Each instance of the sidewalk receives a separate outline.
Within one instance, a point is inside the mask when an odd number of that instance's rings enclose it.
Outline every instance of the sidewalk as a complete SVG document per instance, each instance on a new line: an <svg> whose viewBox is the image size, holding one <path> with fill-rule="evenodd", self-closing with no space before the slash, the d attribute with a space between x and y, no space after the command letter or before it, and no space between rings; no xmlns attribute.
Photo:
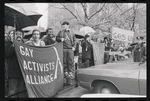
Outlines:
<svg viewBox="0 0 150 101"><path fill-rule="evenodd" d="M56 93L54 97L53 95L54 98L58 96L56 95L62 94L74 88L76 86L74 85L69 85L71 86L66 86L62 88L59 92Z"/></svg>

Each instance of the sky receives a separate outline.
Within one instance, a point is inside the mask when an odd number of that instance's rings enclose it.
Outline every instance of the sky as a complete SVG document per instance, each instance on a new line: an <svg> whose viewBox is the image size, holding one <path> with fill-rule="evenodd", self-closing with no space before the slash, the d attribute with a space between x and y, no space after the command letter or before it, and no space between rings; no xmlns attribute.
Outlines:
<svg viewBox="0 0 150 101"><path fill-rule="evenodd" d="M42 14L48 9L48 4L46 3L35 3L36 8L37 6L37 11Z"/></svg>
<svg viewBox="0 0 150 101"><path fill-rule="evenodd" d="M133 3L127 3L129 8L133 6Z"/></svg>
<svg viewBox="0 0 150 101"><path fill-rule="evenodd" d="M47 29L48 25L48 4L46 3L35 3L36 7L37 7L37 11L42 14L44 15L39 19L38 24L38 26L43 27L45 29Z"/></svg>

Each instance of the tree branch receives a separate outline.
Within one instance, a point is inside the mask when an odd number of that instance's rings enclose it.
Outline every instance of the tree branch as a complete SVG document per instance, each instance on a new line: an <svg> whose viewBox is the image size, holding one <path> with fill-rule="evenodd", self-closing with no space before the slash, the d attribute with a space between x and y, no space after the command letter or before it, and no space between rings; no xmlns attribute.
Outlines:
<svg viewBox="0 0 150 101"><path fill-rule="evenodd" d="M89 21L91 18L102 10L106 3L104 3L102 7L97 11L88 18Z"/></svg>
<svg viewBox="0 0 150 101"><path fill-rule="evenodd" d="M105 21L107 22L100 23L93 26L92 25L93 28L102 24L109 23L111 22L109 21Z"/></svg>
<svg viewBox="0 0 150 101"><path fill-rule="evenodd" d="M85 2L85 4L81 3L84 13L85 17L84 15L85 19L84 18L85 22L86 23L88 19L87 11L86 4Z"/></svg>
<svg viewBox="0 0 150 101"><path fill-rule="evenodd" d="M77 21L79 21L76 15L64 5L65 4L60 3L63 7L73 15Z"/></svg>
<svg viewBox="0 0 150 101"><path fill-rule="evenodd" d="M77 13L77 15L80 20L81 21L83 20L81 19L79 14L77 10L77 9L74 8L76 13Z"/></svg>
<svg viewBox="0 0 150 101"><path fill-rule="evenodd" d="M120 14L121 16L125 14L127 12L131 10L132 10L133 7L129 9Z"/></svg>
<svg viewBox="0 0 150 101"><path fill-rule="evenodd" d="M120 14L121 16L127 12L133 9L134 6L129 9ZM138 6L140 5L136 5L136 9Z"/></svg>
<svg viewBox="0 0 150 101"><path fill-rule="evenodd" d="M132 31L133 30L134 31L135 20L136 16L136 12L135 5L133 8L134 12L134 16L132 25L131 30Z"/></svg>
<svg viewBox="0 0 150 101"><path fill-rule="evenodd" d="M135 21L135 17L134 15L133 22L131 29L131 32L133 30L134 32L134 25Z"/></svg>
<svg viewBox="0 0 150 101"><path fill-rule="evenodd" d="M115 3L116 7L121 11L122 11L119 6Z"/></svg>
<svg viewBox="0 0 150 101"><path fill-rule="evenodd" d="M96 3L90 8L92 9L98 4ZM99 2L98 5L100 4Z"/></svg>
<svg viewBox="0 0 150 101"><path fill-rule="evenodd" d="M106 21L102 23L97 24L91 27L93 27L93 28L98 26L102 24L108 23L112 22L106 19L108 21ZM99 21L101 22L104 18L103 18Z"/></svg>
<svg viewBox="0 0 150 101"><path fill-rule="evenodd" d="M129 20L130 20L133 16L134 18L134 12L126 18L124 19Z"/></svg>

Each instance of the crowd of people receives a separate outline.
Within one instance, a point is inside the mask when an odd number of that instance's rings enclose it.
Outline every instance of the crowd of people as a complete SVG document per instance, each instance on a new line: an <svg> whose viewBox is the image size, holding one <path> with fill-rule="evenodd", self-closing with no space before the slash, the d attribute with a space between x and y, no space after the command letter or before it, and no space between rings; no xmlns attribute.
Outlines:
<svg viewBox="0 0 150 101"><path fill-rule="evenodd" d="M46 35L45 35L41 38L40 39L41 33L38 29L33 30L32 33L32 37L28 40L22 39L24 38L24 34L23 31L19 30L14 31L14 30L9 31L8 35L6 36L5 37L5 74L6 90L8 87L8 96L17 97L27 97L27 93L21 91L25 91L25 82L24 82L20 67L19 66L19 62L18 64L17 58L14 47L14 40L16 40L26 44L37 46L44 46L54 44L58 42L63 42L63 55L64 73L66 78L68 78L68 82L65 84L70 85L72 85L70 81L70 79L75 79L75 74L74 52L76 48L76 41L75 34L70 30L69 26L69 22L65 21L62 24L62 29L57 35L57 36L54 35L53 30L52 28L48 28L46 31ZM17 94L18 92L22 92L20 94ZM14 94L16 94L16 95L13 95Z"/></svg>
<svg viewBox="0 0 150 101"><path fill-rule="evenodd" d="M104 65L105 64L109 62L118 61L125 60L131 57L133 57L134 62L140 62L145 58L146 54L146 45L145 41L143 41L144 38L142 37L137 38L138 42L136 43L130 44L132 43L128 43L128 45L124 46L126 45L118 45L114 43L113 44L113 40L109 38L105 37L103 41L105 45L104 61Z"/></svg>
<svg viewBox="0 0 150 101"><path fill-rule="evenodd" d="M138 43L136 43L135 42L134 47L133 51L134 49L133 54L134 56L133 61L136 62L142 62L146 61L146 43L143 39L145 38L142 37L137 37Z"/></svg>
<svg viewBox="0 0 150 101"><path fill-rule="evenodd" d="M22 74L19 65L15 51L14 46L14 40L17 40L23 43L36 46L42 46L51 45L56 43L63 42L63 56L64 76L67 80L65 84L66 85L72 85L71 79L73 81L76 77L75 72L77 68L86 68L94 65L94 61L93 50L92 41L97 41L96 37L92 37L88 34L85 35L84 39L78 39L76 38L74 33L73 32L70 28L70 26L69 22L65 21L60 25L62 25L62 29L56 36L53 32L53 28L48 28L46 31L46 35L45 35L41 38L40 39L41 33L38 29L33 30L32 32L32 36L29 40L25 40L24 37L24 32L20 30L16 30L16 31L13 30L9 31L8 36L5 37L5 75L6 89L9 88L7 96L11 95L24 91L24 92L11 97L28 97L27 92L25 92L26 89ZM136 47L131 47L131 45L128 46L130 47L125 48L119 47L115 44L112 44L112 39L105 37L99 40L102 44L103 42L105 46L104 59L104 64L114 61L119 61L119 56L114 55L110 55L110 51L113 52L117 51L124 52L125 49L134 53L134 62L138 61L139 62L143 60L136 60L137 56L137 51L141 51L140 59L146 56L145 49L146 51L143 41L140 40Z"/></svg>

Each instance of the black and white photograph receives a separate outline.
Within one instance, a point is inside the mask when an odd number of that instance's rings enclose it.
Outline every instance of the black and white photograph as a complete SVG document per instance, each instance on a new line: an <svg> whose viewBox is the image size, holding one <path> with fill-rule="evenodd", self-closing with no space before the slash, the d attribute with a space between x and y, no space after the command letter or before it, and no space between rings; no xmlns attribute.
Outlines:
<svg viewBox="0 0 150 101"><path fill-rule="evenodd" d="M36 2L34 3L4 3L4 21L5 63L4 72L5 98L146 98L147 96L147 3L83 3L41 3Z"/></svg>

